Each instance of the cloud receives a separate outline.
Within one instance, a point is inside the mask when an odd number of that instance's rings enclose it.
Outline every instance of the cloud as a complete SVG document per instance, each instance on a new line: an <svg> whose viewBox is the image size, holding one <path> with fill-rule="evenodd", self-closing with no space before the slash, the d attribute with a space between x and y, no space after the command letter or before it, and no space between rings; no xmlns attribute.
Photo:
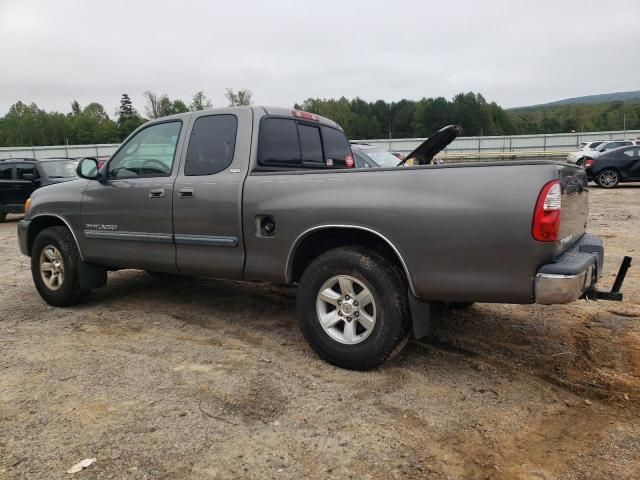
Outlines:
<svg viewBox="0 0 640 480"><path fill-rule="evenodd" d="M107 2L3 0L0 5L0 113L18 100L33 102L49 110L68 111L70 102L76 98L82 104L97 100L112 114L118 106L120 94L128 92L139 110L144 111L142 93L148 89L188 101L195 91L204 90L217 106L223 106L225 87L250 88L257 103L288 106L310 97L359 96L367 100L452 96L461 91L476 91L506 107L538 103L577 95L639 89L640 65L636 60L640 36L640 3L636 0L608 2L605 10L599 1L475 1L431 2L405 1L325 1L320 3L272 0L268 2L233 1L111 1Z"/></svg>

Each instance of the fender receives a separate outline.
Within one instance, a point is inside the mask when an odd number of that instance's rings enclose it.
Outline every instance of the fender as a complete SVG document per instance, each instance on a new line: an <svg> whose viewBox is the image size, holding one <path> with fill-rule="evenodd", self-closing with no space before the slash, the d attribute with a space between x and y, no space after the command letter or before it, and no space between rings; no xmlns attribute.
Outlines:
<svg viewBox="0 0 640 480"><path fill-rule="evenodd" d="M315 231L331 228L338 228L360 230L376 235L388 244L400 261L407 279L412 296L419 298L414 286L412 277L404 259L396 247L387 237L373 229L364 226L344 224L329 224L327 225L321 225L310 228L301 233L294 242L289 252L285 266L285 278L287 283L291 283L292 273L292 261L302 240Z"/></svg>
<svg viewBox="0 0 640 480"><path fill-rule="evenodd" d="M67 219L60 215L52 213L41 213L29 218L30 224L30 228L33 224L33 221L38 218L43 217L52 217L56 218L60 220L64 223L71 233L73 237L81 259L84 263L84 256L77 238L76 234L71 226L71 225ZM29 235L31 233L29 228Z"/></svg>

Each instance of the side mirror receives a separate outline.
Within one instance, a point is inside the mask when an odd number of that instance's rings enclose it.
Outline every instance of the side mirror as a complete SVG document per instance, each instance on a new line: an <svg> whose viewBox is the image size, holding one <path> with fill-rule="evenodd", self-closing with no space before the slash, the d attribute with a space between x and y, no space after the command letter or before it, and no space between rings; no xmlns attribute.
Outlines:
<svg viewBox="0 0 640 480"><path fill-rule="evenodd" d="M86 157L81 159L76 168L77 175L81 178L92 180L96 180L101 177L98 166L98 160L92 157Z"/></svg>

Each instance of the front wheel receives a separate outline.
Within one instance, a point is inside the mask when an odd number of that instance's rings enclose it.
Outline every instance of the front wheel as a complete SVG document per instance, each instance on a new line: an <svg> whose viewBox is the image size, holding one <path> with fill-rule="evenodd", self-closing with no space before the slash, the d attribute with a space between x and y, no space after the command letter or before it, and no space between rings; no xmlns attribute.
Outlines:
<svg viewBox="0 0 640 480"><path fill-rule="evenodd" d="M50 305L64 307L75 305L83 301L91 291L80 288L78 271L79 253L72 235L67 228L59 226L45 228L39 233L34 242L31 257L31 267L33 280L37 290L43 299Z"/></svg>
<svg viewBox="0 0 640 480"><path fill-rule="evenodd" d="M306 339L319 356L328 362L342 368L364 370L376 367L401 349L408 339L410 327L406 285L403 276L393 264L378 254L354 247L345 247L328 251L314 260L305 271L300 281L297 296L297 311L299 325Z"/></svg>
<svg viewBox="0 0 640 480"><path fill-rule="evenodd" d="M617 171L613 169L605 169L596 176L596 181L600 187L605 188L613 188L617 186L620 180L620 177Z"/></svg>

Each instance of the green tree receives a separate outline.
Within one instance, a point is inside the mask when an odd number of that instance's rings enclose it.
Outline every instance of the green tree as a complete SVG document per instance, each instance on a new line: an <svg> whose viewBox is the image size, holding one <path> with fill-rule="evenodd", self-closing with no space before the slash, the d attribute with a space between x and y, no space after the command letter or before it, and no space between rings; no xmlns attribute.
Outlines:
<svg viewBox="0 0 640 480"><path fill-rule="evenodd" d="M128 94L124 93L121 98L120 105L118 112L118 117L117 124L119 140L122 141L132 132L146 121L145 119L141 118L136 110L133 106L133 104Z"/></svg>
<svg viewBox="0 0 640 480"><path fill-rule="evenodd" d="M252 99L253 91L246 89L241 89L236 92L231 88L227 88L224 96L228 101L230 106L243 106L252 104Z"/></svg>
<svg viewBox="0 0 640 480"><path fill-rule="evenodd" d="M212 108L212 104L211 100L206 97L203 91L199 91L194 94L191 105L188 108L192 111L198 111Z"/></svg>

